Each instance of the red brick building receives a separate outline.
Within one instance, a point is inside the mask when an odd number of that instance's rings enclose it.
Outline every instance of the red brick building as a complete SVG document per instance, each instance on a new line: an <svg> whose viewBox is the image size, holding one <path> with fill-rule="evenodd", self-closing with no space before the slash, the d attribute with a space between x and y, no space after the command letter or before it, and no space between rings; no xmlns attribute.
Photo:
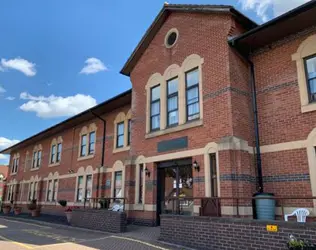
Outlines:
<svg viewBox="0 0 316 250"><path fill-rule="evenodd" d="M9 170L8 166L4 165L0 165L0 203L2 200L4 195L5 189L5 183L8 173L8 168Z"/></svg>
<svg viewBox="0 0 316 250"><path fill-rule="evenodd" d="M316 126L315 106L316 80L316 0L310 2L267 23L259 26L230 6L198 5L165 5L120 72L130 77L132 89L25 140L1 152L11 154L7 199L24 206L32 199L37 199L45 213L59 213L61 208L55 202L65 198L68 203L81 206L85 198L104 197L125 197L127 214L130 221L148 224L159 223L159 214L173 209L168 199L175 197L250 197L257 191L273 192L276 196L316 196ZM186 214L198 213L201 204L188 202L183 206ZM230 215L236 213L234 204L222 202L221 213ZM244 215L250 215L253 207L245 201L238 211ZM303 204L314 214L314 202L307 202ZM290 209L300 204L288 201L285 205Z"/></svg>

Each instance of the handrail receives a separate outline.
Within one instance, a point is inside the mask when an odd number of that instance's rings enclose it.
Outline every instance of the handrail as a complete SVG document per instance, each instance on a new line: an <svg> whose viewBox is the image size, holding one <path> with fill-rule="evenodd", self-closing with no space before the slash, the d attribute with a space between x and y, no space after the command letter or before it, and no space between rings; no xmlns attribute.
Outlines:
<svg viewBox="0 0 316 250"><path fill-rule="evenodd" d="M214 215L210 215L212 216L221 216L221 203L227 201L230 203L232 202L234 207L236 207L236 213L237 217L240 217L240 212L239 210L242 202L239 201L246 201L244 202L250 201L252 202L256 200L265 200L269 199L278 202L278 206L281 207L281 212L282 218L284 215L284 207L286 207L285 200L293 200L300 201L305 200L309 202L313 202L313 200L316 200L316 196L285 196L281 197L275 196L264 196L266 197L254 196L256 197L250 196L252 197L172 197L165 200L165 202L172 202L172 213L180 214L182 208L180 202L189 200L194 201L199 201L200 211L200 215L203 215L207 206L211 205L216 213L210 212ZM210 204L208 201L214 201ZM211 216L207 215L205 216Z"/></svg>
<svg viewBox="0 0 316 250"><path fill-rule="evenodd" d="M278 200L295 199L303 200L306 199L316 199L316 196L308 196L304 197L300 196L299 197L293 196L285 197L271 196L268 196L264 197L172 197L167 200L173 200L190 199L188 200L197 199L235 199L243 200L252 199L271 199Z"/></svg>
<svg viewBox="0 0 316 250"><path fill-rule="evenodd" d="M128 199L124 197L120 198L114 197L101 197L95 198L97 197L94 197L90 198L84 198L84 210L86 207L86 203L92 201L92 208L97 210L99 201L103 200L108 201L110 202L108 203L114 203L118 201L123 201L123 211L125 210L125 206L126 202ZM91 208L90 206L89 208Z"/></svg>

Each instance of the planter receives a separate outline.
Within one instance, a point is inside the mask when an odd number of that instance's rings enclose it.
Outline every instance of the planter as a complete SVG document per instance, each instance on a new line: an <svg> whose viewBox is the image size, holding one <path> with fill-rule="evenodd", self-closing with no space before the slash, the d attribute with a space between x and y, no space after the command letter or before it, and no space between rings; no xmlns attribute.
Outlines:
<svg viewBox="0 0 316 250"><path fill-rule="evenodd" d="M21 207L17 207L15 208L14 209L14 214L17 215L21 214L22 208Z"/></svg>
<svg viewBox="0 0 316 250"><path fill-rule="evenodd" d="M31 213L32 217L39 217L40 213L40 211L38 210L31 210Z"/></svg>
<svg viewBox="0 0 316 250"><path fill-rule="evenodd" d="M72 212L65 212L67 219L68 223L70 223L72 218Z"/></svg>
<svg viewBox="0 0 316 250"><path fill-rule="evenodd" d="M2 209L4 214L9 214L9 213L11 209L11 207L3 207Z"/></svg>
<svg viewBox="0 0 316 250"><path fill-rule="evenodd" d="M312 243L308 242L303 242L303 243L300 247L299 245L295 246L290 246L288 242L288 245L287 243L288 249L293 250L316 250L316 245Z"/></svg>

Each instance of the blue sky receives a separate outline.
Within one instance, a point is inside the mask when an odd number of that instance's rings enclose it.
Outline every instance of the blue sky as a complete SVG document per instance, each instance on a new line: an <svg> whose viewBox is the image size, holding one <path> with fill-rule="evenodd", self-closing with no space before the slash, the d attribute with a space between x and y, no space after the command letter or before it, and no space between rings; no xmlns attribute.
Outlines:
<svg viewBox="0 0 316 250"><path fill-rule="evenodd" d="M12 0L0 1L1 44L0 49L0 149L7 147L90 107L124 91L131 87L129 78L119 74L121 68L163 5L164 1L156 0L120 0L116 1L96 0L53 0L49 1L37 0L28 1ZM169 3L205 4L227 4L232 5L257 22L261 23L291 8L303 3L308 0L291 0L293 6L286 0L242 0L238 1L228 0L182 0ZM0 165L8 162L8 156L0 155Z"/></svg>

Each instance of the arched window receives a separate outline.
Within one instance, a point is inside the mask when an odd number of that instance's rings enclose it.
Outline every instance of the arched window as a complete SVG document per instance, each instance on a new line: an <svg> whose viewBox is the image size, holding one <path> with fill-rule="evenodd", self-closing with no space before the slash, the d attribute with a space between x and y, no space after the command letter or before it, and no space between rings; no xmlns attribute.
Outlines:
<svg viewBox="0 0 316 250"><path fill-rule="evenodd" d="M40 144L38 145L36 145L33 150L33 155L32 160L31 171L39 169L41 165L42 161L42 145Z"/></svg>
<svg viewBox="0 0 316 250"><path fill-rule="evenodd" d="M131 137L132 127L131 129L132 124L131 119L132 114L130 109L125 116L125 112L120 112L116 117L114 121L114 140L113 151L114 153L119 152L125 151L130 149Z"/></svg>
<svg viewBox="0 0 316 250"><path fill-rule="evenodd" d="M292 60L296 62L297 69L299 90L300 90L301 109L302 112L308 112L316 110L316 35L312 35L302 42L299 47L296 53L292 55Z"/></svg>
<svg viewBox="0 0 316 250"><path fill-rule="evenodd" d="M169 66L165 71L163 75L159 73L154 73L149 79L146 85L147 98L146 121L146 138L148 138L182 130L193 127L202 125L203 114L202 91L202 65L205 60L198 55L192 54L185 59L181 66L174 64Z"/></svg>
<svg viewBox="0 0 316 250"><path fill-rule="evenodd" d="M80 136L79 143L78 158L81 159L85 159L93 157L95 154L96 149L97 127L95 123L93 123L88 126L90 127L84 126L81 130L81 131L79 135Z"/></svg>
<svg viewBox="0 0 316 250"><path fill-rule="evenodd" d="M63 141L61 136L60 135L57 139L55 138L52 140L51 145L49 161L49 166L53 166L60 165L62 153L62 143Z"/></svg>
<svg viewBox="0 0 316 250"><path fill-rule="evenodd" d="M20 157L19 153L15 153L17 154L14 154L12 159L11 166L11 175L15 175L18 171L19 161Z"/></svg>

